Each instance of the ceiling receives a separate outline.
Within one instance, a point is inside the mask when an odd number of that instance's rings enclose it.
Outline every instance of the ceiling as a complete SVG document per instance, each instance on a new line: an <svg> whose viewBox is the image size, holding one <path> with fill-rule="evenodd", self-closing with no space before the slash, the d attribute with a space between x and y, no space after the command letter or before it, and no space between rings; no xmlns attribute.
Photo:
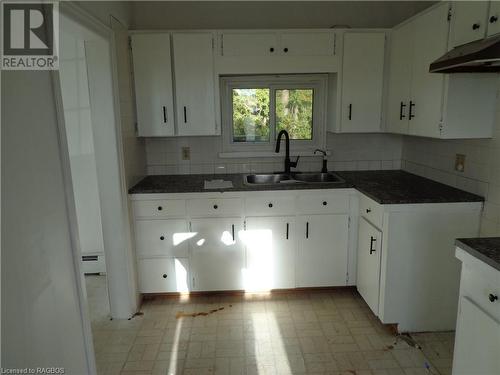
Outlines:
<svg viewBox="0 0 500 375"><path fill-rule="evenodd" d="M279 28L328 28L335 25L345 25L355 28L390 28L435 3L435 1L134 1L129 4L131 8L131 29L204 29Z"/></svg>

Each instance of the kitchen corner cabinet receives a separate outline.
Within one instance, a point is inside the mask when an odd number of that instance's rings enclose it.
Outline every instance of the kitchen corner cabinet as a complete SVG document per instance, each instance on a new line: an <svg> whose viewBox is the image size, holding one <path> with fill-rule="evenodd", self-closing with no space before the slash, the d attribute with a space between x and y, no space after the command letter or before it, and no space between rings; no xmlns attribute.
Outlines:
<svg viewBox="0 0 500 375"><path fill-rule="evenodd" d="M472 74L468 73L454 74L429 73L429 66L431 62L445 54L448 48L449 32L450 27L448 19L449 3L444 3L433 7L394 29L391 43L389 85L386 128L388 132L427 137L449 139L472 138L491 138L494 126L496 97L498 78L497 74Z"/></svg>
<svg viewBox="0 0 500 375"><path fill-rule="evenodd" d="M343 285L347 285L348 245L348 230L349 215L305 215L299 217L297 233L300 237L297 261L299 266L297 270L297 287L314 287Z"/></svg>
<svg viewBox="0 0 500 375"><path fill-rule="evenodd" d="M452 3L451 16L451 22L450 47L451 48L477 40L484 38L486 36L489 1L456 1Z"/></svg>
<svg viewBox="0 0 500 375"><path fill-rule="evenodd" d="M487 375L500 374L500 303L498 297L500 297L500 272L458 247L456 251L456 256L462 263L459 304L455 339L452 375L482 374Z"/></svg>
<svg viewBox="0 0 500 375"><path fill-rule="evenodd" d="M138 136L148 137L165 136L189 136L216 135L220 133L220 129L216 116L214 57L214 35L210 32L162 33L135 33L131 35L131 44L133 64L137 116L137 130Z"/></svg>
<svg viewBox="0 0 500 375"><path fill-rule="evenodd" d="M383 83L384 77L385 42L386 36L384 32L345 32L343 38L343 55L341 76L342 80L341 87L341 132L381 132Z"/></svg>
<svg viewBox="0 0 500 375"><path fill-rule="evenodd" d="M453 330L455 326L460 274L460 266L453 255L455 239L461 237L474 237L478 235L482 203L446 203L381 205L360 193L357 265L357 289L375 315L385 324L397 324L399 332L438 331Z"/></svg>
<svg viewBox="0 0 500 375"><path fill-rule="evenodd" d="M139 136L173 136L175 132L172 73L171 67L170 34L135 34L131 36L131 42L134 72L134 76L137 122L137 131Z"/></svg>

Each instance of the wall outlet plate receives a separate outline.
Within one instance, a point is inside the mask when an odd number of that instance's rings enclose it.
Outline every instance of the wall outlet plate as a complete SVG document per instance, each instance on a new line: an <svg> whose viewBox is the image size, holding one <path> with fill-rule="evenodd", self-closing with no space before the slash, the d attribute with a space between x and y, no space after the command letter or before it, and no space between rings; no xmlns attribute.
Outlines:
<svg viewBox="0 0 500 375"><path fill-rule="evenodd" d="M190 147L182 147L181 152L182 156L182 160L190 160Z"/></svg>
<svg viewBox="0 0 500 375"><path fill-rule="evenodd" d="M459 172L464 172L465 168L465 163L466 155L462 154L456 154L455 163L455 170Z"/></svg>

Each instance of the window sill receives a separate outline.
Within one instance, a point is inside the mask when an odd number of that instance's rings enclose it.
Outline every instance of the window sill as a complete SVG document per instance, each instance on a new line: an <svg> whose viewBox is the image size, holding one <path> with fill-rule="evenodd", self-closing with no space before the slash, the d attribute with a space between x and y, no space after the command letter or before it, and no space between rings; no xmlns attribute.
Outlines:
<svg viewBox="0 0 500 375"><path fill-rule="evenodd" d="M248 151L246 152L222 152L217 155L222 159L229 158L268 158L272 157L279 158L283 158L286 154L283 152L278 153L266 151L265 152L253 151ZM289 156L294 157L299 156L304 157L317 156L318 158L322 154L314 154L314 151L305 150L301 151L299 150L297 151L291 151ZM331 151L327 150L327 155L331 155Z"/></svg>

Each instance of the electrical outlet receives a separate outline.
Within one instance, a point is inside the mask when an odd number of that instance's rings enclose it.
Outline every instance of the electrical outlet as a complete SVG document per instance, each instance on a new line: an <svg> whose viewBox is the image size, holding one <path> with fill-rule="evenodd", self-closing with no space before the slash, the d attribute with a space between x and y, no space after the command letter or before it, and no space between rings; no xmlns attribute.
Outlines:
<svg viewBox="0 0 500 375"><path fill-rule="evenodd" d="M182 147L182 160L190 160L190 147Z"/></svg>
<svg viewBox="0 0 500 375"><path fill-rule="evenodd" d="M456 154L455 163L455 170L459 172L464 172L465 170L465 163L466 155L462 154Z"/></svg>

